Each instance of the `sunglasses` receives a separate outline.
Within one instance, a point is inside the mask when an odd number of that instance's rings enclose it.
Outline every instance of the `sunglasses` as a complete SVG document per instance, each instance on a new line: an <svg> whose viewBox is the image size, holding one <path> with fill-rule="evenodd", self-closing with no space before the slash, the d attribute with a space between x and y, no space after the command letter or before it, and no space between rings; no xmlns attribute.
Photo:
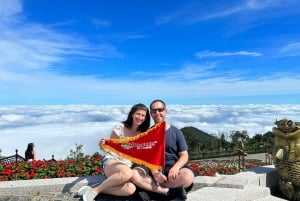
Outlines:
<svg viewBox="0 0 300 201"><path fill-rule="evenodd" d="M156 113L158 110L158 112L162 112L166 109L164 108L158 108L156 109L150 109L151 113Z"/></svg>

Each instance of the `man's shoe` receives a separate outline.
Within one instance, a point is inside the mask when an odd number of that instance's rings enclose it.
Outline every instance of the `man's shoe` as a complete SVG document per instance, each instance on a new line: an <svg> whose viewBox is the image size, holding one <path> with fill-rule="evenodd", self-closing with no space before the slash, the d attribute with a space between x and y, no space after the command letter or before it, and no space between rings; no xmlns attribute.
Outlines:
<svg viewBox="0 0 300 201"><path fill-rule="evenodd" d="M186 200L187 198L186 192L184 188L183 187L180 187L176 188L170 188L167 194L167 196L171 199L175 199L175 200L177 199L182 200Z"/></svg>
<svg viewBox="0 0 300 201"><path fill-rule="evenodd" d="M144 191L139 191L138 193L140 198L141 198L142 201L150 201L150 197L148 193Z"/></svg>
<svg viewBox="0 0 300 201"><path fill-rule="evenodd" d="M176 199L172 199L168 201L186 201L186 199L174 198Z"/></svg>

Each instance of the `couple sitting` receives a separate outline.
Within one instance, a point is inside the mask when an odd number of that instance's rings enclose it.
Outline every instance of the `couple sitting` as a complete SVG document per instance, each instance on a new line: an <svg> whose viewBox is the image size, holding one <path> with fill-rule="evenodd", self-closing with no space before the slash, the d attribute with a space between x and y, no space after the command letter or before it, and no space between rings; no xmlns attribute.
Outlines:
<svg viewBox="0 0 300 201"><path fill-rule="evenodd" d="M99 185L93 188L89 186L85 186L80 189L79 190L78 194L83 196L83 201L92 201L101 193L118 196L129 196L135 193L137 187L145 190L138 193L142 200L151 200L147 192L147 191L161 194L166 196L166 199L173 200L187 200L186 190L190 190L193 184L194 176L193 172L187 167L188 158L187 145L183 133L177 128L167 123L165 124L166 132L165 162L166 164L162 171L149 169L143 166L132 164L132 162L117 155L112 152L106 152L102 163L104 172L106 179ZM142 132L147 131L150 125L150 114L155 123L164 122L167 112L166 104L161 100L154 100L150 105L150 112L144 104L136 104L131 109L126 120L117 125L113 130L110 138L123 138L132 137ZM105 139L101 139L99 143L101 149L105 143Z"/></svg>

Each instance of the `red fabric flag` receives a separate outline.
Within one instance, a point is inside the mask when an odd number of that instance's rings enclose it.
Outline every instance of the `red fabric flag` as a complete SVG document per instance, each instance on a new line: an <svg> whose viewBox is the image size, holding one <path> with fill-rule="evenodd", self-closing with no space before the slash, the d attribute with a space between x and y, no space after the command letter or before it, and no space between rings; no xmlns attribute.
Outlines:
<svg viewBox="0 0 300 201"><path fill-rule="evenodd" d="M105 151L109 151L113 152L122 157L130 160L135 163L154 169L161 170L165 165L165 123L164 121L157 124L145 132L139 134L133 137L118 139L106 139L103 148Z"/></svg>

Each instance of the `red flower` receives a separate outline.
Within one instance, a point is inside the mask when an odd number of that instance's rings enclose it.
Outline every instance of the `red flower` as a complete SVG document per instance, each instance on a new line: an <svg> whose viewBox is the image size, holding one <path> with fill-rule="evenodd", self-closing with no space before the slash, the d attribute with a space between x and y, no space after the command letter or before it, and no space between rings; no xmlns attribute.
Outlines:
<svg viewBox="0 0 300 201"><path fill-rule="evenodd" d="M27 162L21 162L6 164L0 164L0 181L6 181L24 179L46 179L50 178L71 177L76 176L80 177L85 176L94 176L103 174L103 169L101 168L102 158L98 157L93 158L89 158L83 159L78 162L73 160L51 161L33 161L29 163ZM190 162L189 164L196 176L213 176L217 173L224 174L235 174L239 172L238 165L236 161L230 160L208 160L206 161L200 161ZM245 160L246 169L258 166L263 164L257 160Z"/></svg>
<svg viewBox="0 0 300 201"><path fill-rule="evenodd" d="M29 178L31 179L35 177L35 172L32 170L30 173Z"/></svg>
<svg viewBox="0 0 300 201"><path fill-rule="evenodd" d="M7 181L7 179L5 178L0 178L0 181Z"/></svg>
<svg viewBox="0 0 300 201"><path fill-rule="evenodd" d="M13 171L10 169L4 169L2 172L3 175L11 175Z"/></svg>

